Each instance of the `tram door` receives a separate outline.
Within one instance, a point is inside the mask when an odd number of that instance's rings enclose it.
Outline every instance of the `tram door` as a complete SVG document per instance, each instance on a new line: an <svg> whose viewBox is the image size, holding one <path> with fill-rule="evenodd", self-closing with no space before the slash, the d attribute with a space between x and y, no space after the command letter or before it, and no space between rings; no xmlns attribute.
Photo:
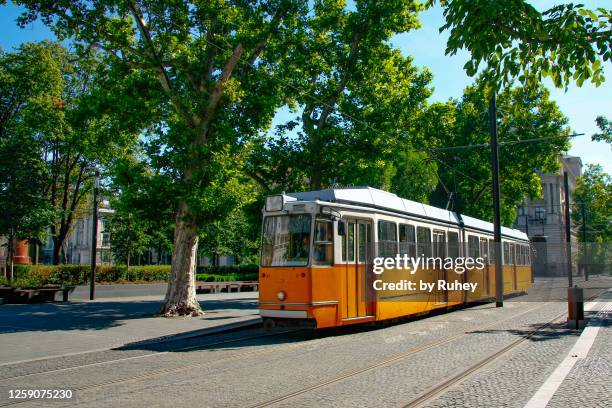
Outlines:
<svg viewBox="0 0 612 408"><path fill-rule="evenodd" d="M366 272L366 266L367 260L371 258L372 247L371 242L372 229L369 221L348 219L347 224L346 240L347 248L347 252L345 275L345 297L346 303L343 313L343 318L348 319L369 316L373 314L373 299L372 288L370 278Z"/></svg>

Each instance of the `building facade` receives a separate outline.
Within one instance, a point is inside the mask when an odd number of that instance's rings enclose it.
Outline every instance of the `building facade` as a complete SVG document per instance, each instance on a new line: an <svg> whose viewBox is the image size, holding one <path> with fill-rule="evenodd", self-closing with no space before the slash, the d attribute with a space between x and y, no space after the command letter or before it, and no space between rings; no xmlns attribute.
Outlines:
<svg viewBox="0 0 612 408"><path fill-rule="evenodd" d="M61 259L64 263L73 264L90 264L92 251L93 215L91 207L89 205L83 216L78 218L74 223L72 230L69 234L64 246L65 259ZM106 228L106 222L108 215L113 213L108 200L100 200L98 211L97 244L96 264L113 264L110 242L110 235ZM43 263L51 263L53 254L53 240L49 236L42 248L40 261Z"/></svg>
<svg viewBox="0 0 612 408"><path fill-rule="evenodd" d="M571 156L565 156L560 159L561 164L559 173L545 174L540 173L542 188L542 199L531 200L526 198L523 204L517 208L517 217L514 227L523 231L529 236L534 251L532 265L536 276L562 276L567 274L565 207L567 205L564 192L564 172L568 173L570 197L570 211L574 210L571 202L576 184L576 180L582 173L582 162L579 157ZM573 249L577 248L577 239L573 232L571 238L571 245Z"/></svg>

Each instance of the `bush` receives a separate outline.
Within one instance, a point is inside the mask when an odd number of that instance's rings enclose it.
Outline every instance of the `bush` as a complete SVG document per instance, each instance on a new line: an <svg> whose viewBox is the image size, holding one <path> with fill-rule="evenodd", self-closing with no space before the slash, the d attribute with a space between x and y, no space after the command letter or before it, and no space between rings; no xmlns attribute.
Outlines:
<svg viewBox="0 0 612 408"><path fill-rule="evenodd" d="M90 267L86 265L14 265L15 277L10 286L26 288L37 287L47 285L83 285L89 283ZM127 266L123 265L108 266L99 264L96 268L96 282L101 283L130 282L164 282L168 280L171 269L170 265L157 265L131 266L128 274ZM258 281L258 265L241 265L237 266L197 267L197 280L211 282L238 281ZM0 281L1 286L4 281Z"/></svg>
<svg viewBox="0 0 612 408"><path fill-rule="evenodd" d="M253 274L257 275L259 271L259 266L256 264L247 264L243 265L221 266L197 266L197 274L204 274L227 275L238 275Z"/></svg>
<svg viewBox="0 0 612 408"><path fill-rule="evenodd" d="M212 282L223 282L246 281L258 281L258 274L247 273L243 273L225 274L226 275L203 273L199 273L195 276L197 281Z"/></svg>
<svg viewBox="0 0 612 408"><path fill-rule="evenodd" d="M15 265L14 271L15 277L10 286L16 287L26 283L31 287L49 285L83 285L89 283L90 271L90 267L85 265ZM103 283L108 283L126 281L144 281L148 282L159 281L167 281L170 271L170 265L156 265L136 266L130 267L129 274L125 265L108 266L102 265L96 266L96 282Z"/></svg>

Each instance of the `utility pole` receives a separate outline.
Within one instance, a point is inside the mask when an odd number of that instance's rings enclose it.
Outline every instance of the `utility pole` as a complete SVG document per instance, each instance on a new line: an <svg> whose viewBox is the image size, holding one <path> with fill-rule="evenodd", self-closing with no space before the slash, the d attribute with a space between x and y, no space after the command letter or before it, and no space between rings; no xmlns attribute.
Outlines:
<svg viewBox="0 0 612 408"><path fill-rule="evenodd" d="M573 284L572 275L571 250L570 208L569 183L568 173L564 170L564 184L565 206L565 224L566 246L567 273L568 279L568 287L572 288Z"/></svg>
<svg viewBox="0 0 612 408"><path fill-rule="evenodd" d="M587 250L588 248L586 236L586 212L585 203L583 200L581 203L582 229L583 247L583 259L584 275L585 281L588 281L588 263Z"/></svg>
<svg viewBox="0 0 612 408"><path fill-rule="evenodd" d="M99 172L96 171L94 184L93 205L92 239L91 250L91 260L90 283L90 300L94 300L95 296L96 263L97 248L98 218L98 200L99 178Z"/></svg>
<svg viewBox="0 0 612 408"><path fill-rule="evenodd" d="M495 266L496 307L503 307L503 277L501 253L502 246L501 241L500 197L499 172L499 156L497 126L495 90L493 88L489 106L490 129L491 135L491 151L492 173L492 189L494 217L493 223L494 227Z"/></svg>

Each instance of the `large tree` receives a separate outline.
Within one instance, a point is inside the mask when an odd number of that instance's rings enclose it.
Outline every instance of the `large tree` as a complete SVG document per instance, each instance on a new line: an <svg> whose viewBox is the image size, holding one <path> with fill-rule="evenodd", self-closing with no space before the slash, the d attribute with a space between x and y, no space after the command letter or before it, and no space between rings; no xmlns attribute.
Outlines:
<svg viewBox="0 0 612 408"><path fill-rule="evenodd" d="M278 82L274 80L281 60L287 52L287 42L301 26L299 17L306 14L306 3L286 0L189 2L125 1L52 1L17 1L29 10L20 21L24 24L39 17L53 28L60 38L71 38L82 52L95 49L105 56L107 62L121 71L136 72L149 78L145 90L160 108L160 116L152 119L148 137L151 162L172 182L175 212L174 248L171 275L162 312L166 315L201 314L200 307L195 297L194 272L199 226L231 211L235 203L242 201L246 193L238 178L242 152L251 137L269 125L275 109L281 102Z"/></svg>
<svg viewBox="0 0 612 408"><path fill-rule="evenodd" d="M57 55L62 53L62 49L53 43L46 42L41 44L25 44L10 53L0 53L0 234L8 238L8 249L9 261L12 267L13 249L16 239L31 239L35 242L43 238L49 225L53 223L56 215L46 195L48 168L40 153L41 139L52 130L58 116L54 104L62 90L63 72L62 60L58 60Z"/></svg>
<svg viewBox="0 0 612 408"><path fill-rule="evenodd" d="M291 86L296 89L295 104L291 107L297 115L294 119L280 125L264 146L250 162L253 166L250 173L268 191L283 189L317 189L335 184L346 185L369 185L399 192L416 199L424 198L432 187L432 177L436 164L425 163L423 155L411 151L411 143L417 144L411 131L431 92L429 86L431 74L412 65L412 58L402 56L389 42L393 35L411 30L420 26L416 16L422 7L419 3L410 1L357 1L350 5L343 1L315 1L300 44L293 55L294 69Z"/></svg>
<svg viewBox="0 0 612 408"><path fill-rule="evenodd" d="M596 86L604 81L603 71L605 62L612 61L612 51L610 47L612 35L612 11L604 8L588 9L583 5L571 3L555 5L542 11L525 0L501 0L493 1L471 0L440 0L446 21L441 30L449 30L446 54L453 54L462 48L470 51L470 59L464 67L469 76L475 75L481 68L485 79L491 86L500 86L513 83L516 79L528 86L536 85L544 77L550 78L556 87L567 86L573 81L579 86L589 78ZM430 5L436 0L429 0Z"/></svg>
<svg viewBox="0 0 612 408"><path fill-rule="evenodd" d="M428 136L428 144L434 158L439 164L439 174L441 182L431 198L433 204L445 206L451 192L456 193L454 210L483 219L492 219L491 190L492 175L489 160L490 152L488 148L489 132L488 105L482 81L467 87L461 100L432 105L429 109L428 120L423 122L422 132ZM500 151L500 161L504 164L500 171L502 193L501 212L503 224L510 226L516 217L515 209L525 196L539 197L541 186L536 171L553 172L558 170L558 158L569 146L567 139L568 134L567 119L560 111L555 102L549 99L549 93L542 85L534 90L520 87L503 91L498 95Z"/></svg>

